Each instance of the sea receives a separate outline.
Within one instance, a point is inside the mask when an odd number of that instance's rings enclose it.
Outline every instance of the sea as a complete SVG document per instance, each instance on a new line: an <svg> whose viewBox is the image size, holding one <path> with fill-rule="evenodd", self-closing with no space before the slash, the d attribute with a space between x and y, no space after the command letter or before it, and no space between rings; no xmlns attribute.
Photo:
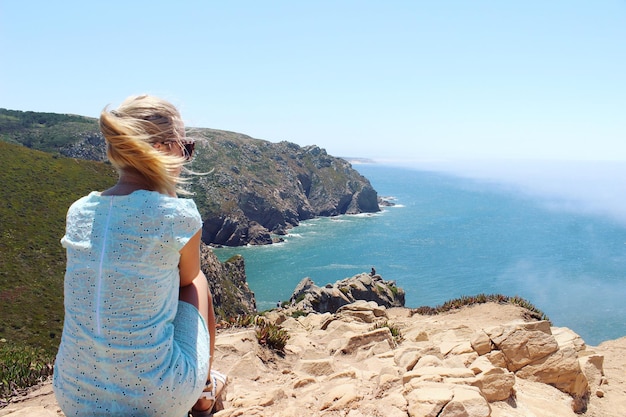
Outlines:
<svg viewBox="0 0 626 417"><path fill-rule="evenodd" d="M572 329L591 346L626 335L626 185L626 162L482 161L444 161L354 163L353 167L369 180L380 196L394 204L378 213L319 218L305 221L288 232L283 242L265 246L227 247L214 249L222 262L235 254L243 254L249 286L255 294L258 311L270 309L290 298L295 286L307 276L320 286L375 269L385 280L393 280L406 291L406 307L436 306L455 298L480 294L501 294L525 298L549 317L553 325Z"/></svg>

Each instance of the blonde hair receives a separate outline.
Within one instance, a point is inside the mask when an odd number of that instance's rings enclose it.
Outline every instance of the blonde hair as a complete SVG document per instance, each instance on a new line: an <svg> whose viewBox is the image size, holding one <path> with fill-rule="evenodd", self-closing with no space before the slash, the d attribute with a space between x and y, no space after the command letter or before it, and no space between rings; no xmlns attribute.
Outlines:
<svg viewBox="0 0 626 417"><path fill-rule="evenodd" d="M117 109L109 111L107 107L102 111L99 119L100 129L104 136L107 144L107 156L111 163L119 171L130 170L142 175L153 190L164 194L173 195L178 191L177 186L185 182L178 174L185 162L184 158L171 155L157 150L153 145L160 142L175 141L180 144L185 137L185 127L179 112L174 105L162 99L148 95L141 95L128 97Z"/></svg>

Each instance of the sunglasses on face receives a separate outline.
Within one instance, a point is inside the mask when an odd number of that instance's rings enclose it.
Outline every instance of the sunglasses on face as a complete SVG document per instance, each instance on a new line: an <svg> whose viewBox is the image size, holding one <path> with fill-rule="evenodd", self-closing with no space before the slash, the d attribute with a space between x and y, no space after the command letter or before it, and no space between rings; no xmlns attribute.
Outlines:
<svg viewBox="0 0 626 417"><path fill-rule="evenodd" d="M179 146L182 146L183 153L183 157L188 161L193 157L193 155L195 147L195 142L193 141L180 141L180 142L174 140L161 142L159 143L163 144L167 144L170 150L172 149L172 144L179 144Z"/></svg>

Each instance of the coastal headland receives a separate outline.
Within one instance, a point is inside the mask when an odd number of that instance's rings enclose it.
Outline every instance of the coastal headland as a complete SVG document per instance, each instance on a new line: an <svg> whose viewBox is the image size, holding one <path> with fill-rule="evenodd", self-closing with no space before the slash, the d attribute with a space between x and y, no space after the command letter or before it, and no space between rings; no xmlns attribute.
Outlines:
<svg viewBox="0 0 626 417"><path fill-rule="evenodd" d="M215 417L256 416L448 416L541 417L556 416L623 417L626 413L626 336L591 347L569 328L555 327L520 306L491 302L464 306L434 315L384 302L383 292L392 299L403 295L399 288L363 275L358 281L317 287L304 281L313 291L298 301L262 315L264 321L287 332L286 344L278 352L260 344L255 326L224 325L218 332L215 366L231 377L224 407ZM30 113L5 111L9 117L1 132L8 140L0 143L4 181L3 231L0 294L5 303L0 304L0 336L12 343L36 344L53 352L62 330L62 282L64 259L58 240L63 232L64 214L71 201L94 189L103 189L115 181L114 172L103 161L103 143L92 119L40 113L36 122L22 123ZM348 162L330 156L316 145L302 148L286 142L272 144L233 133L208 129L201 132L205 139L192 169L212 174L199 177L193 185L206 226L206 244L272 244L271 234L280 235L303 220L313 217L379 211L380 200L368 180L351 169ZM220 265L208 247L203 247L203 269L210 282L220 320L256 311L255 299L246 282L243 258L237 255ZM0 411L0 416L62 416L48 381L15 396ZM81 132L55 134L62 122ZM372 286L365 292L360 288L368 282ZM378 298L367 298L375 289ZM324 305L328 311L315 310Z"/></svg>

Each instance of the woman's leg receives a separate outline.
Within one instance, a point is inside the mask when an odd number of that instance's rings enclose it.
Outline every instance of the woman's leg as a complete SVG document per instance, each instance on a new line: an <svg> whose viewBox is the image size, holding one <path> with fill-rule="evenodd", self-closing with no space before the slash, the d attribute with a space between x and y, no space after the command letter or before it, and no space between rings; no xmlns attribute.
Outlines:
<svg viewBox="0 0 626 417"><path fill-rule="evenodd" d="M208 287L208 283L206 278L201 270L191 284L180 288L179 299L195 306L203 317L207 325L210 338L210 351L209 374L206 379L209 380L211 367L213 362L215 345L216 330L212 296ZM193 407L198 410L205 410L213 407L214 401L201 398Z"/></svg>

